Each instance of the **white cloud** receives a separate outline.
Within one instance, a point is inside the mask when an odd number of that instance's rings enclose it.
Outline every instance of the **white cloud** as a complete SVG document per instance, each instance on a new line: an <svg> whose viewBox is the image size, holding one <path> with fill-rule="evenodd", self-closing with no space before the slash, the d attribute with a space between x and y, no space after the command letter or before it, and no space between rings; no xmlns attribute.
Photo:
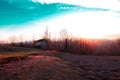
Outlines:
<svg viewBox="0 0 120 80"><path fill-rule="evenodd" d="M63 3L67 3L71 4L80 5L88 7L92 7L105 8L113 10L118 11L120 10L120 1L118 0L33 0L34 2L39 1L39 2L52 3L59 2Z"/></svg>
<svg viewBox="0 0 120 80"><path fill-rule="evenodd" d="M3 36L0 39L1 40L5 39L10 36L23 36L24 40L31 40L35 35L36 39L39 39L44 32L46 28L47 25L51 33L53 37L54 37L58 36L62 28L63 29L67 29L69 33L75 35L73 36L77 36L89 38L98 38L102 36L116 34L120 33L120 18L115 16L119 15L118 14L114 12L110 11L106 12L100 11L98 12L85 12L81 13L79 12L63 15L65 16L59 16L58 18L58 15L52 19L51 20L47 20L43 21L39 20L24 24L25 25L20 25L16 27L23 27L17 30L18 29L16 29L4 32L1 32L0 30L0 36Z"/></svg>
<svg viewBox="0 0 120 80"><path fill-rule="evenodd" d="M78 36L90 38L98 38L102 36L115 34L119 33L119 31L120 27L119 29L120 23L119 25L120 21L120 18L115 17L116 15L115 13L110 11L111 12L104 12L100 11L102 12L91 12L79 13L75 13L68 15L58 18L55 19L50 21L47 23L46 24L50 26L51 30L51 32L54 32L59 34L60 30L65 28L66 29L71 33L76 36L76 35Z"/></svg>
<svg viewBox="0 0 120 80"><path fill-rule="evenodd" d="M119 18L115 16L119 16L118 13L112 12L112 10L120 10L120 2L117 1L119 0L33 0L36 1L40 1L49 3L58 2L58 1L61 2L75 4L77 4L89 7L95 7L106 8L111 9L111 11L103 12L104 11L94 12L86 12L80 13L78 12L65 15L59 18L57 14L57 18L53 17L53 20L47 21L46 20L41 23L41 21L36 21L32 23L28 23L28 25L21 25L17 27L23 27L23 30L22 28L18 30L15 29L14 32L12 29L12 32L8 31L9 32L4 32L0 31L0 40L6 39L8 37L14 35L16 36L23 35L23 37L27 39L31 39L31 36L37 35L39 39L40 37L40 35L43 34L44 30L45 30L45 26L49 26L49 30L54 34L55 33L59 34L60 30L62 29L66 29L71 33L75 35L79 35L85 37L91 37L91 38L95 37L99 37L101 36L115 34L120 33L120 18ZM26 27L27 26L29 27ZM27 28L24 28L25 27Z"/></svg>

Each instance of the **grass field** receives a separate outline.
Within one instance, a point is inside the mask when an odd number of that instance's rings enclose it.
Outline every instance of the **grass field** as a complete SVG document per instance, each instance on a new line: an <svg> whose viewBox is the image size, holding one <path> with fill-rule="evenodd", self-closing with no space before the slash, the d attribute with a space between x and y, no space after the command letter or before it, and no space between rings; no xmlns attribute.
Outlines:
<svg viewBox="0 0 120 80"><path fill-rule="evenodd" d="M1 47L0 50L0 80L120 80L120 56L97 56L81 55L77 55L55 51L44 51L37 49L30 48L14 47Z"/></svg>

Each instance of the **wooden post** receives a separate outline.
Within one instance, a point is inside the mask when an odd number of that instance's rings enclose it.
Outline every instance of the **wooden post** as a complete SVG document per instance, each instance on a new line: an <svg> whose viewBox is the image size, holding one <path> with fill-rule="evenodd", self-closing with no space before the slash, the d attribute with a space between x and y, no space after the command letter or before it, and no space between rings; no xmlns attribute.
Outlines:
<svg viewBox="0 0 120 80"><path fill-rule="evenodd" d="M65 39L65 44L64 51L67 51L68 47L68 39Z"/></svg>

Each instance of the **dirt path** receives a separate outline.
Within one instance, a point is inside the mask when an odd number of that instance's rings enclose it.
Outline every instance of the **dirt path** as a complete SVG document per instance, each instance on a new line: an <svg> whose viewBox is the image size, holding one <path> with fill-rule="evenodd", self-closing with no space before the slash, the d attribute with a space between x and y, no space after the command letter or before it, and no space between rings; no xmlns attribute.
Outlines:
<svg viewBox="0 0 120 80"><path fill-rule="evenodd" d="M114 56L81 56L69 54L67 53L57 52L45 51L47 52L43 52L38 55L32 55L27 57L26 59L17 61L13 61L9 63L5 64L0 67L0 80L120 80L120 57Z"/></svg>

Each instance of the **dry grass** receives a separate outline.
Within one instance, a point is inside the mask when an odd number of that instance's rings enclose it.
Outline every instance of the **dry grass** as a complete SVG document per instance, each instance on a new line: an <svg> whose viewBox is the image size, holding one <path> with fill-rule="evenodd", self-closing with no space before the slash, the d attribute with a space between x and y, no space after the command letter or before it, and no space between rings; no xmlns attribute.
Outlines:
<svg viewBox="0 0 120 80"><path fill-rule="evenodd" d="M0 65L4 66L2 65L9 63L13 61L18 61L22 60L27 59L28 56L33 55L37 55L40 51L41 50L31 48L25 48L19 47L15 47L11 46L13 47L9 46L7 47L0 47ZM42 52L43 51L41 51L41 52Z"/></svg>
<svg viewBox="0 0 120 80"><path fill-rule="evenodd" d="M1 59L2 60L7 60L10 62L4 63L4 64L0 66L0 80L120 80L120 57L118 56L95 56L81 55L81 56L68 53L59 52L55 51L44 51L28 48L23 48L20 52L18 51L6 52L4 55L3 52L0 56L8 56ZM16 56L18 57L23 56L21 57L28 56L24 59L18 60L12 59L16 57ZM15 49L15 48L16 47L12 48ZM19 49L18 46L17 49ZM21 47L20 49L22 49ZM25 51L24 53L24 49ZM11 60L13 61L10 61Z"/></svg>

